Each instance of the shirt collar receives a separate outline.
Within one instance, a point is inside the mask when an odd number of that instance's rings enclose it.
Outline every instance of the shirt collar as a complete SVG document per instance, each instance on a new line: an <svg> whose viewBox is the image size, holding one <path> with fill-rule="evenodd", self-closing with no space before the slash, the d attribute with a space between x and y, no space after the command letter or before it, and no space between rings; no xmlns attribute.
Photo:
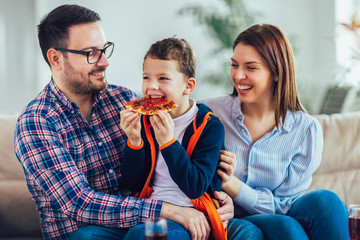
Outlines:
<svg viewBox="0 0 360 240"><path fill-rule="evenodd" d="M233 120L238 119L243 123L244 117L240 107L241 103L238 97L236 96L232 96L233 98L233 100L230 107L231 107L231 112ZM295 113L293 113L289 110L288 110L286 115L285 120L283 127L283 131L285 132L289 132L293 127L295 123ZM281 117L280 119L280 123L278 127L278 130L281 131L282 131L281 125L282 119ZM277 130L277 129L275 126L274 130Z"/></svg>
<svg viewBox="0 0 360 240"><path fill-rule="evenodd" d="M73 104L72 103L61 91L56 85L52 77L49 85L51 92L53 92L55 98L59 101L67 108L71 109L73 108ZM74 105L76 105L75 103Z"/></svg>
<svg viewBox="0 0 360 240"><path fill-rule="evenodd" d="M286 115L285 120L283 127L284 131L287 132L291 131L291 130L293 127L295 123L295 113L294 113L289 110L288 110ZM281 130L281 126L279 126L280 131ZM280 124L282 120L283 119L280 119Z"/></svg>
<svg viewBox="0 0 360 240"><path fill-rule="evenodd" d="M54 94L55 98L56 98L62 103L63 103L66 108L70 108L70 109L74 108L78 108L78 105L75 103L69 100L56 85L52 77L51 80L49 84L50 89ZM101 100L102 96L104 93L104 91L100 91L94 98L94 102L93 106L96 106L99 101Z"/></svg>
<svg viewBox="0 0 360 240"><path fill-rule="evenodd" d="M242 111L241 110L241 104L239 98L236 96L232 96L233 98L233 100L231 104L231 111L232 117L233 119L237 119L239 118L242 122L244 118Z"/></svg>

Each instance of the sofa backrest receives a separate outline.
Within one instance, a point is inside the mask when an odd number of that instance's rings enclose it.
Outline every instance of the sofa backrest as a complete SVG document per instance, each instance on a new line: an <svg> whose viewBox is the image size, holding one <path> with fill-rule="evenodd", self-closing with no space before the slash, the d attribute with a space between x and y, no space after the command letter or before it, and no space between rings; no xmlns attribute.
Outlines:
<svg viewBox="0 0 360 240"><path fill-rule="evenodd" d="M343 199L347 206L352 203L360 204L360 112L350 112L352 113L347 113L327 115L319 115L315 116L319 121L323 129L324 137L324 147L321 165L314 175L312 184L309 189L309 191L319 188L332 190L336 193Z"/></svg>

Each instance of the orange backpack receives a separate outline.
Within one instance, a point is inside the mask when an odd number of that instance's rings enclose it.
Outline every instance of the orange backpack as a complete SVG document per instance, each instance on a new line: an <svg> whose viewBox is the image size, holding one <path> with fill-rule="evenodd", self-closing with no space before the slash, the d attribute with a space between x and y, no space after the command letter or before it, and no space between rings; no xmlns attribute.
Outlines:
<svg viewBox="0 0 360 240"><path fill-rule="evenodd" d="M214 239L219 240L227 240L227 234L216 208L219 208L219 204L217 200L211 198L209 194L205 192L202 196L196 199L191 199L192 202L195 208L205 214L205 215L209 220L212 232ZM151 133L150 129L151 125L146 122L145 118L143 118L144 126L146 135L149 140L152 155L151 158L152 159L151 168L150 172L142 191L137 194L136 193L136 197L143 198L148 198L151 194L153 190L149 185L152 177L153 172L155 168L156 155L155 146ZM201 125L197 129L196 124L196 116L193 122L194 133L189 142L187 149L187 153L190 158L192 153L192 152L199 138L207 123L211 118L209 115L213 113L208 112L205 117Z"/></svg>

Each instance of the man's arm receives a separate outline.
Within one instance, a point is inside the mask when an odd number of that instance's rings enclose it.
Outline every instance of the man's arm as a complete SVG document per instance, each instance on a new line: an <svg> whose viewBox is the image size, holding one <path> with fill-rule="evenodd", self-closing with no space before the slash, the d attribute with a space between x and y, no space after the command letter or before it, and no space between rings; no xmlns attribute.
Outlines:
<svg viewBox="0 0 360 240"><path fill-rule="evenodd" d="M27 115L20 118L16 129L15 138L15 150L17 157L22 164L28 181L31 181L31 186L36 186L36 188L30 189L32 195L45 203L51 203L51 207L63 213L68 217L81 224L94 224L109 227L131 227L136 224L144 222L147 218L155 218L159 216L163 202L150 199L138 199L131 197L122 197L95 191L90 187L84 172L80 170L72 156L62 142L60 134L56 130L55 123L47 118L40 116L31 116ZM79 157L78 162L82 156L79 149Z"/></svg>

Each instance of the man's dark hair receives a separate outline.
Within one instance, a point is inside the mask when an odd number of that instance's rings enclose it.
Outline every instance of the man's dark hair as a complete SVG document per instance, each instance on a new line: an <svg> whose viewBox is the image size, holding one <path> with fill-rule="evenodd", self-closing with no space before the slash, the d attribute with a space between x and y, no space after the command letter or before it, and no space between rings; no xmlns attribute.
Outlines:
<svg viewBox="0 0 360 240"><path fill-rule="evenodd" d="M69 28L75 25L86 23L90 23L95 22L101 20L99 14L89 9L82 6L76 5L70 5L66 4L60 6L56 8L46 15L40 22L38 26L38 37L40 46L43 56L45 60L50 66L49 62L47 58L47 53L48 49L53 48L67 48L67 42L69 35Z"/></svg>

